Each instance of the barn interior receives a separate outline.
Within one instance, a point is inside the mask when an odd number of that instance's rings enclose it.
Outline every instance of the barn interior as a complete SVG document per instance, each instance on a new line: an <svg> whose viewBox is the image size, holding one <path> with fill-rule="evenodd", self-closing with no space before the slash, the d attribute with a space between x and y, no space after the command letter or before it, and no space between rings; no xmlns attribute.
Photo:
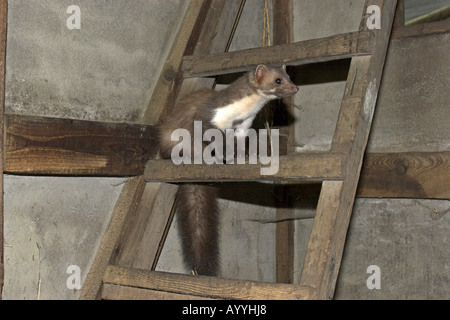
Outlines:
<svg viewBox="0 0 450 320"><path fill-rule="evenodd" d="M449 233L450 227L450 93L450 2L446 0L341 0L170 0L101 1L85 0L0 0L0 100L2 104L2 146L1 293L3 300L152 299L218 298L235 299L450 299ZM300 89L293 98L265 107L257 123L280 129L280 169L273 179L259 176L258 171L227 166L178 167L157 158L156 125L160 116L173 106L178 97L203 87L225 87L238 75L261 63L283 65ZM206 181L219 185L221 271L218 278L192 276L182 261L174 201L179 182ZM367 10L372 4L381 8L380 14ZM380 27L369 25L369 19L380 19Z"/></svg>

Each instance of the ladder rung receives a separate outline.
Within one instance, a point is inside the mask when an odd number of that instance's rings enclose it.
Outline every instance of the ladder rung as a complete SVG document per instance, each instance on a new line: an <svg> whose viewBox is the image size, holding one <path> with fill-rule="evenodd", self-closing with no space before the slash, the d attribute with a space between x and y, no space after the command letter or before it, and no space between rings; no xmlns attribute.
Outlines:
<svg viewBox="0 0 450 320"><path fill-rule="evenodd" d="M226 299L261 300L290 299L303 300L315 298L316 290L308 286L263 282L259 281L237 280L203 276L194 276L162 272L158 272L140 269L111 266L107 267L103 280L104 284L110 289L111 286L134 288L140 292L139 295L145 295L145 290L163 292L173 295L186 295L190 297L200 297Z"/></svg>
<svg viewBox="0 0 450 320"><path fill-rule="evenodd" d="M176 165L170 160L155 159L148 162L144 172L144 179L148 182L192 182L196 181L209 182L232 181L280 181L297 180L320 181L342 178L342 168L344 160L342 155L329 153L312 153L308 154L300 154L284 156L279 156L279 165L278 172L273 175L261 175L261 168L269 168L270 164L265 165L259 164L214 164L210 165L204 164L184 164Z"/></svg>
<svg viewBox="0 0 450 320"><path fill-rule="evenodd" d="M212 55L200 56L185 56L183 59L182 70L185 78L218 75L222 74L246 71L262 63L274 65L288 64L291 65L297 65L336 60L347 58L357 55L364 55L372 53L371 38L371 32L367 31L360 31L334 35L329 37L321 38L274 46L257 48Z"/></svg>

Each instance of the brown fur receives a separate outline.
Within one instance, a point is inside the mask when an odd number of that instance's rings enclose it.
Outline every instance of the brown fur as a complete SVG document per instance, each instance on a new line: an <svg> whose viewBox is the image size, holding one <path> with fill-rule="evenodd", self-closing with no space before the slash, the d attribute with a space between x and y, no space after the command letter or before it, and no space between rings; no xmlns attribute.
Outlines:
<svg viewBox="0 0 450 320"><path fill-rule="evenodd" d="M222 91L202 90L190 94L182 98L172 112L158 127L161 158L170 159L172 148L180 142L171 140L171 135L174 130L182 128L188 130L193 138L194 121L202 121L203 131L216 126L212 122L218 110L233 105L229 112L224 112L231 118L219 123L225 124L218 129L238 128L240 124L251 124L255 115L264 103L272 99L288 97L296 93L298 89L290 80L284 68L273 68L262 65L244 75ZM199 274L208 275L217 275L219 271L218 228L219 218L217 204L217 187L205 184L196 183L180 185L176 200L184 260L186 265ZM283 80L277 84L277 79ZM249 114L252 108L254 112Z"/></svg>

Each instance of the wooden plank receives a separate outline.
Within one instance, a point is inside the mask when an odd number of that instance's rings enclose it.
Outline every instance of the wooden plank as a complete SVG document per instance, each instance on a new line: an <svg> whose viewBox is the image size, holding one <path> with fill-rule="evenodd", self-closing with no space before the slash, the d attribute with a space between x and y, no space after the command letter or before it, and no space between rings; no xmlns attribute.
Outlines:
<svg viewBox="0 0 450 320"><path fill-rule="evenodd" d="M368 154L365 157L358 186L357 197L394 198L446 199L450 199L450 152L434 152L432 153L390 153Z"/></svg>
<svg viewBox="0 0 450 320"><path fill-rule="evenodd" d="M412 37L420 37L433 34L442 34L450 32L450 20L441 21L415 25L399 27L395 29L393 29L391 38L394 39Z"/></svg>
<svg viewBox="0 0 450 320"><path fill-rule="evenodd" d="M397 28L406 26L405 25L405 0L398 0L395 14L393 24L393 30L395 30Z"/></svg>
<svg viewBox="0 0 450 320"><path fill-rule="evenodd" d="M159 250L159 242L168 222L174 201L175 196L178 186L175 185L156 183L146 184L144 191L138 202L138 207L134 216L128 221L129 225L124 229L123 236L117 244L117 249L113 260L114 264L122 266L144 268L151 269L157 259Z"/></svg>
<svg viewBox="0 0 450 320"><path fill-rule="evenodd" d="M155 129L151 126L131 124L109 123L15 115L5 115L5 172L13 174L71 175L120 176L141 175L146 162L157 154L157 148L155 140Z"/></svg>
<svg viewBox="0 0 450 320"><path fill-rule="evenodd" d="M295 248L294 244L295 224L293 220L282 220L285 216L291 212L290 199L284 188L280 188L277 195L282 199L286 206L281 208L276 207L276 217L279 221L276 225L276 247L275 251L276 261L276 283L293 283L294 279L294 252ZM291 29L292 11L291 0L272 0L273 12L273 41L274 45L288 44L291 43ZM285 148L286 154L290 154L294 152L294 141L295 139L293 122L290 126L285 126L280 129L280 135L287 137L286 141L287 145ZM292 98L287 98L282 100L282 108L277 104L270 106L273 113L275 119L282 112L293 114L293 105Z"/></svg>
<svg viewBox="0 0 450 320"><path fill-rule="evenodd" d="M7 19L7 0L0 0L0 143L0 208L0 301L2 298L4 280L4 254L3 250L4 246L4 226L3 209L4 205L3 190L4 152L4 114L5 92L5 82L6 60Z"/></svg>
<svg viewBox="0 0 450 320"><path fill-rule="evenodd" d="M334 230L339 207L340 196L343 189L343 181L325 181L322 186L312 230L305 258L300 284L320 288L320 285L324 282L323 278L329 276L329 272L322 272L325 270L327 271L329 239ZM315 299L319 298L319 296L312 298ZM319 294L318 290L316 293Z"/></svg>
<svg viewBox="0 0 450 320"><path fill-rule="evenodd" d="M195 296L212 298L254 300L299 299L308 299L314 295L314 290L309 287L294 285L228 279L202 276L194 276L151 271L139 269L108 266L107 270L104 277L104 283L127 286L160 291L178 294L186 294L190 296Z"/></svg>
<svg viewBox="0 0 450 320"><path fill-rule="evenodd" d="M92 300L97 299L103 276L116 248L116 244L119 240L122 230L122 226L126 224L127 219L129 219L131 214L137 210L137 201L141 196L144 190L145 184L142 177L131 178L126 182L118 199L115 205L111 220L103 237L98 251L87 275L80 292L80 300Z"/></svg>
<svg viewBox="0 0 450 320"><path fill-rule="evenodd" d="M450 199L450 156L450 152L438 152L424 153L369 153L365 155L357 190L356 197L363 198L408 198L431 199ZM308 195L319 194L320 189L317 184L299 184L295 182L291 182L286 188L288 193L293 195L296 194ZM253 184L251 189L245 185L238 193L249 192L255 193L255 197L259 194L269 192L266 190L259 190L258 188L264 188L263 184L257 184L258 189ZM252 195L246 194L245 199L253 199ZM239 188L236 184L233 188ZM258 203L256 200L252 203ZM272 205L268 203L264 205Z"/></svg>
<svg viewBox="0 0 450 320"><path fill-rule="evenodd" d="M351 216L364 153L369 135L383 69L397 1L383 0L367 0L364 9L360 25L360 31L367 29L366 20L369 16L366 8L371 5L378 5L381 10L381 29L371 29L375 36L373 53L369 56L353 57L334 137L331 150L336 153L349 154L345 166L343 183L336 196L338 206L335 215L325 215L324 219L330 221L318 222L312 230L305 261L314 261L323 257L325 262L318 265L311 263L304 264L300 284L312 286L318 290L317 299L329 299L333 297L343 253L348 226Z"/></svg>
<svg viewBox="0 0 450 320"><path fill-rule="evenodd" d="M164 160L158 159L149 161L145 169L144 178L146 181L187 182L201 181L206 182L231 181L276 181L299 180L321 181L325 179L340 179L342 174L343 157L337 154L319 153L314 153L310 154L299 154L279 157L279 169L277 173L273 175L261 175L261 169L270 165L252 164L233 164L235 165L216 164L208 165L186 164L174 165L171 160Z"/></svg>
<svg viewBox="0 0 450 320"><path fill-rule="evenodd" d="M261 63L276 65L288 64L291 65L297 65L348 58L355 55L363 55L371 53L371 41L369 32L362 31L335 35L324 38L302 41L289 44L277 45L269 47L256 48L226 53L203 56L190 56L184 57L182 68L185 77L193 77L217 75L230 73L247 71Z"/></svg>
<svg viewBox="0 0 450 320"><path fill-rule="evenodd" d="M135 268L148 269L154 269L158 260L160 252L163 246L165 239L164 234L168 231L166 226L170 226L170 222L173 217L174 210L172 210L179 185L169 184L161 184L157 192L153 192L152 187L158 184L147 184L144 196L147 194L147 188L151 188L150 194L155 196L151 206L145 205L145 201L142 201L139 210L143 210L142 214L138 214L138 216L147 216L147 221L132 229L133 231L129 237L136 241L136 237L133 236L137 230L142 230L142 236L139 241L139 245L132 245L128 250L125 246L124 251L132 255L128 261L131 262L131 266ZM129 265L123 263L125 257L122 257L118 265Z"/></svg>
<svg viewBox="0 0 450 320"><path fill-rule="evenodd" d="M173 92L178 92L182 81L179 71L183 56L187 54L192 54L197 42L199 34L202 29L205 18L211 5L212 0L197 0L190 2L188 9L170 52L167 58L153 92L152 96L144 114L143 121L148 124L156 124L162 113L165 108L174 103L170 98Z"/></svg>
<svg viewBox="0 0 450 320"><path fill-rule="evenodd" d="M139 288L118 285L112 284L104 284L102 288L102 294L101 292L102 299L107 300L215 300L208 298L195 296L183 294L179 294Z"/></svg>

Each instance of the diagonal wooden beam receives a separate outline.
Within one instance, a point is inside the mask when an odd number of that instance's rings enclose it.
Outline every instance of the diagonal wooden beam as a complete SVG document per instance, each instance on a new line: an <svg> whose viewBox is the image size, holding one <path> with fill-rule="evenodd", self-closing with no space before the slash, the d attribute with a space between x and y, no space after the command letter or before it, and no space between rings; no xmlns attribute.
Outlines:
<svg viewBox="0 0 450 320"><path fill-rule="evenodd" d="M300 284L317 288L317 299L332 299L342 259L346 236L352 212L357 187L364 155L370 131L387 50L396 7L396 0L366 0L364 10L360 25L360 31L367 29L366 22L371 13L367 11L369 5L377 5L381 11L381 29L375 29L371 30L375 37L374 50L371 55L353 57L347 80L345 91L331 148L332 152L348 155L347 156L342 183L331 181L323 184L323 193L324 203L319 203L305 258ZM328 201L329 197L336 201Z"/></svg>
<svg viewBox="0 0 450 320"><path fill-rule="evenodd" d="M121 229L116 228L117 223L110 223L102 241L102 246L98 251L96 255L96 262L91 268L87 276L80 295L81 299L92 299L99 298L98 295L102 282L102 278L106 270L106 267L110 260L119 261L123 249L120 245L127 242L126 237L126 233L133 220L135 219L138 212L139 205L142 201L146 185L141 176L136 179L129 179L126 183L122 192L116 204L119 209L114 211L111 222L119 220ZM155 88L150 102L144 114L143 121L150 124L156 124L165 107L170 103L169 98L176 80L177 70L181 69L181 60L183 55L187 52L192 52L192 47L196 45L197 39L211 4L211 0L200 0L190 2L184 19L181 25L169 57ZM126 217L125 220L121 220L122 215ZM126 208L124 213L121 208ZM150 191L147 188L147 196Z"/></svg>

